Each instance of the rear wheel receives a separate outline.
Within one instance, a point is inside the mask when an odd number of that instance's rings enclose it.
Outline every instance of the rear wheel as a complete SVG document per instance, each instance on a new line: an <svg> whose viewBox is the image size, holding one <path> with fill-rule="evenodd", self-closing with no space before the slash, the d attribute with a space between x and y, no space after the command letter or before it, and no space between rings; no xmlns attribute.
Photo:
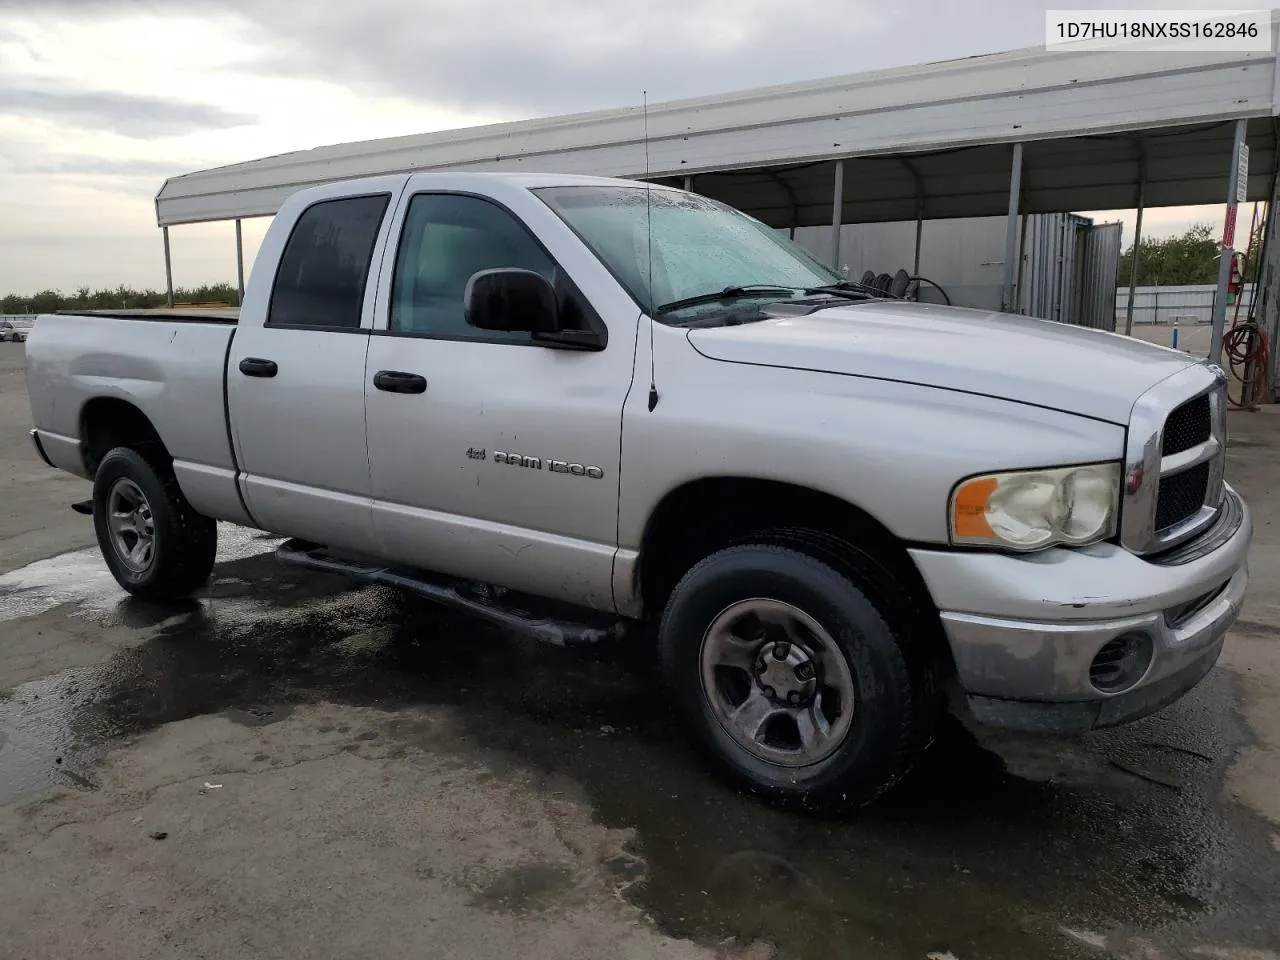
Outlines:
<svg viewBox="0 0 1280 960"><path fill-rule="evenodd" d="M93 511L96 536L105 561L118 583L133 596L156 600L174 599L186 596L204 584L211 573L216 555L217 534L215 521L196 512L185 499L171 470L132 449L119 447L108 452L99 463L94 482Z"/></svg>
<svg viewBox="0 0 1280 960"><path fill-rule="evenodd" d="M851 558L805 549L800 538L733 545L706 558L686 574L669 599L658 633L665 678L689 731L719 771L739 787L780 804L827 813L859 808L883 794L907 772L927 740L931 720L932 672L923 658L906 649L908 624L894 622L873 602L875 573Z"/></svg>

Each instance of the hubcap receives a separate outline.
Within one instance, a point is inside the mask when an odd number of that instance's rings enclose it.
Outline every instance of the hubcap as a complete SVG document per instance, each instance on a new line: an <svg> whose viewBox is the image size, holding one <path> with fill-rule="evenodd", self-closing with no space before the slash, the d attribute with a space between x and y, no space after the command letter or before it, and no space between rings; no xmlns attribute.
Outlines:
<svg viewBox="0 0 1280 960"><path fill-rule="evenodd" d="M812 702L817 686L816 669L809 654L796 644L785 641L765 642L756 660L755 676L765 696L777 703L793 706L807 706Z"/></svg>
<svg viewBox="0 0 1280 960"><path fill-rule="evenodd" d="M827 631L814 619L790 603L758 598L740 601L725 609L712 621L702 640L700 664L703 691L716 717L727 733L747 752L766 762L795 767L816 763L828 757L848 735L855 708L855 690L851 667Z"/></svg>
<svg viewBox="0 0 1280 960"><path fill-rule="evenodd" d="M132 572L141 573L147 570L153 561L155 549L155 526L150 505L140 488L131 480L120 478L111 486L107 499L107 524L113 547L120 561Z"/></svg>

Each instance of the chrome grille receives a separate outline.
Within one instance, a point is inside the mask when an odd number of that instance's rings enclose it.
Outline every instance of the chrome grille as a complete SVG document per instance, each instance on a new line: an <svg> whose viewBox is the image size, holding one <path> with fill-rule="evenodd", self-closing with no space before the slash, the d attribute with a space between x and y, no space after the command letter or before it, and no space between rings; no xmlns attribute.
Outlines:
<svg viewBox="0 0 1280 960"><path fill-rule="evenodd" d="M1121 544L1137 554L1152 554L1168 550L1196 536L1212 524L1221 504L1226 447L1225 376L1219 367L1200 362L1156 385L1135 403L1128 431L1121 522Z"/></svg>
<svg viewBox="0 0 1280 960"><path fill-rule="evenodd" d="M1161 478L1158 487L1155 526L1157 531L1168 529L1196 514L1205 503L1205 494L1210 474L1210 463L1204 462L1182 472Z"/></svg>
<svg viewBox="0 0 1280 960"><path fill-rule="evenodd" d="M1209 440L1211 435L1211 415L1209 397L1205 395L1183 404L1173 411L1167 419L1162 436L1162 456L1168 456L1184 452Z"/></svg>

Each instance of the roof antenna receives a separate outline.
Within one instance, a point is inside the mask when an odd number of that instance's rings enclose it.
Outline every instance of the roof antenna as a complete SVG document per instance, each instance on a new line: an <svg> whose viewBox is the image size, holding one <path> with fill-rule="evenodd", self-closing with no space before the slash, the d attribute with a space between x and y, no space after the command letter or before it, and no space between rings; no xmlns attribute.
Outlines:
<svg viewBox="0 0 1280 960"><path fill-rule="evenodd" d="M643 118L645 161L646 226L648 254L648 282L650 301L648 312L650 349L650 386L648 400L648 409L651 413L656 407L659 397L656 386L654 350L654 298L651 196L648 123L647 122L647 89L641 93L643 97Z"/></svg>

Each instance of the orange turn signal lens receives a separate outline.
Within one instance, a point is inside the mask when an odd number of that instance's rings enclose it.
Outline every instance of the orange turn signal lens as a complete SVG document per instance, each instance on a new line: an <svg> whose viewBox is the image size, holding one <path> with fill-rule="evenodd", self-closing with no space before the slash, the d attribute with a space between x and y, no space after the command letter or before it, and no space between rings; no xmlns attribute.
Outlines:
<svg viewBox="0 0 1280 960"><path fill-rule="evenodd" d="M991 494L996 490L998 483L997 478L988 476L975 478L965 482L956 490L952 503L952 528L956 536L967 539L972 538L990 538L994 535L986 516L987 506Z"/></svg>

